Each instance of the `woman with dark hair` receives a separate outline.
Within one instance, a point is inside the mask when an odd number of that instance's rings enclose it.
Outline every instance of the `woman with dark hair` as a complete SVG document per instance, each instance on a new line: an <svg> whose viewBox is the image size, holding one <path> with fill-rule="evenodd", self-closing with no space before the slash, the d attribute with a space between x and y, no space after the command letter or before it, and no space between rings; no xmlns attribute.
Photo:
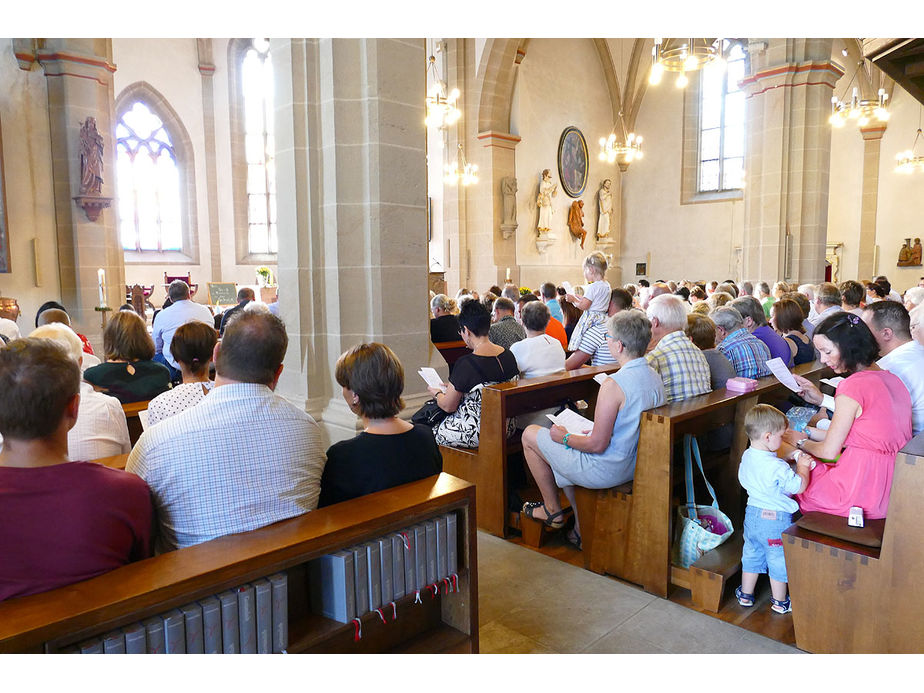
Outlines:
<svg viewBox="0 0 924 693"><path fill-rule="evenodd" d="M771 314L770 321L774 330L783 337L789 346L793 366L813 361L815 357L815 352L812 342L805 333L803 311L795 300L783 298L771 305Z"/></svg>
<svg viewBox="0 0 924 693"><path fill-rule="evenodd" d="M874 336L860 318L850 313L840 312L827 317L816 327L813 337L821 362L846 378L838 384L834 398L823 396L816 386L805 378L795 376L802 389L800 393L806 401L833 409L834 413L827 431L808 427L808 435L789 430L785 435L786 441L819 460L812 472L808 488L798 498L802 512L817 511L846 517L853 506L860 506L867 520L886 518L896 454L911 438L911 398L900 378L877 367L878 346Z"/></svg>
<svg viewBox="0 0 924 693"><path fill-rule="evenodd" d="M64 313L67 318L66 320L55 320L55 322L61 322L69 327L72 327L65 307L57 301L47 301L40 306L36 314L35 323L36 329L42 324L47 324L48 321L40 321L40 317L42 313L48 310L55 309ZM95 357L93 349L87 337L79 333L75 332L82 342L83 348L83 352Z"/></svg>
<svg viewBox="0 0 924 693"><path fill-rule="evenodd" d="M439 388L433 387L428 388L440 408L450 414L433 430L438 444L457 447L473 448L478 446L480 427L481 391L484 386L513 379L519 374L515 357L510 351L491 342L489 338L490 314L480 302L471 300L464 303L459 313L460 335L465 344L473 353L462 356L454 364L448 383Z"/></svg>
<svg viewBox="0 0 924 693"><path fill-rule="evenodd" d="M404 388L404 370L397 356L386 346L377 342L357 345L343 353L336 363L335 376L347 405L363 421L363 430L354 438L336 443L328 449L326 465L321 480L319 508L438 474L442 471L442 459L432 431L428 426L410 423L397 417L404 405L401 395Z"/></svg>
<svg viewBox="0 0 924 693"><path fill-rule="evenodd" d="M170 346L171 353L180 367L183 383L159 395L150 401L148 408L148 427L183 411L197 404L211 391L214 384L209 378L209 370L218 336L213 327L202 322L189 322L177 328Z"/></svg>
<svg viewBox="0 0 924 693"><path fill-rule="evenodd" d="M112 315L103 331L104 349L106 362L88 369L84 373L84 379L98 390L116 397L123 403L150 400L168 389L170 384L170 374L166 367L153 361L154 344L144 322L136 313L119 311Z"/></svg>
<svg viewBox="0 0 924 693"><path fill-rule="evenodd" d="M564 296L559 296L558 301L564 317L564 326L567 338L570 344L572 334L582 315L582 311L573 304L565 300Z"/></svg>

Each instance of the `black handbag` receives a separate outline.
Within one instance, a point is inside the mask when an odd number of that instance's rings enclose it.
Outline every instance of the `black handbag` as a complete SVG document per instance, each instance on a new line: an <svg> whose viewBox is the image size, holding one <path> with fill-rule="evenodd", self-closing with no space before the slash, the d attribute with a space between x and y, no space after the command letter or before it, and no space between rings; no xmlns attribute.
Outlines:
<svg viewBox="0 0 924 693"><path fill-rule="evenodd" d="M435 399L430 399L416 412L411 416L411 422L417 424L422 424L431 427L435 427L448 416L448 412L441 409Z"/></svg>

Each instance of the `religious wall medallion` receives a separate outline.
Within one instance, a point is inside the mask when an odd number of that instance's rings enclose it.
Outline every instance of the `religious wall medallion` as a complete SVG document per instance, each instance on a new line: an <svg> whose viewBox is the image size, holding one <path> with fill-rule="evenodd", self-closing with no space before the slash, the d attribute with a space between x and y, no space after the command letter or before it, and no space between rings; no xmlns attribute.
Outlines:
<svg viewBox="0 0 924 693"><path fill-rule="evenodd" d="M564 192L571 198L578 198L584 191L587 183L589 163L586 140L580 130L573 126L569 126L562 132L558 149L558 165L559 175Z"/></svg>

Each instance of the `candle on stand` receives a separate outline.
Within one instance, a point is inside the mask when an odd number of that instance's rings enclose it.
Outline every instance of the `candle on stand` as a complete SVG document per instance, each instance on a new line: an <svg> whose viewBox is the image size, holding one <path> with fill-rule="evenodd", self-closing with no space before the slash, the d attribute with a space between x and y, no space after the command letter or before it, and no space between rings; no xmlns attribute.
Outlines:
<svg viewBox="0 0 924 693"><path fill-rule="evenodd" d="M510 282L511 279L510 274L510 269L508 266L506 269L506 273L505 277L507 282Z"/></svg>
<svg viewBox="0 0 924 693"><path fill-rule="evenodd" d="M106 307L105 288L105 270L101 268L98 271L99 303L100 307Z"/></svg>

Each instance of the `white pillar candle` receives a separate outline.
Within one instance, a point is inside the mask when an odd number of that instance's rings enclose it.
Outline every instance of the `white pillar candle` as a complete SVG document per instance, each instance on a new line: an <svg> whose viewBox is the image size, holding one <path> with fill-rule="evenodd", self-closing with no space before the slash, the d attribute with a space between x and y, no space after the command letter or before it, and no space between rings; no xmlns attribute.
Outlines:
<svg viewBox="0 0 924 693"><path fill-rule="evenodd" d="M105 270L101 268L98 271L98 279L99 299L99 303L100 307L106 307L105 290Z"/></svg>

